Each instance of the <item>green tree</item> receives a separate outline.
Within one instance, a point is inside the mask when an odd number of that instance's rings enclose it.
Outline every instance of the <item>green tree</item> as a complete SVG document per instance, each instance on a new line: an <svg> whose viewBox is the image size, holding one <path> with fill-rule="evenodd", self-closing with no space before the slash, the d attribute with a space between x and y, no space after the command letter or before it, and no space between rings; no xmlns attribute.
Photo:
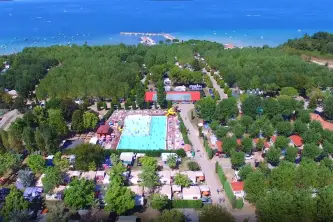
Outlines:
<svg viewBox="0 0 333 222"><path fill-rule="evenodd" d="M9 221L9 216L10 216L12 212L19 212L25 210L29 209L28 208L29 203L25 200L21 191L14 187L12 187L9 194L6 196L4 205L3 206L1 210L1 215L3 216L4 220L5 221Z"/></svg>
<svg viewBox="0 0 333 222"><path fill-rule="evenodd" d="M73 154L76 156L75 161L75 168L78 170L82 170L87 171L89 168L89 163L93 162L97 165L95 166L100 167L104 159L103 149L102 147L98 145L88 144L82 144L80 145L79 145L73 149L71 149L71 154Z"/></svg>
<svg viewBox="0 0 333 222"><path fill-rule="evenodd" d="M89 163L88 168L89 171L96 171L96 163L93 161Z"/></svg>
<svg viewBox="0 0 333 222"><path fill-rule="evenodd" d="M333 213L332 208L333 210L333 189L332 185L320 190L317 197L317 204L316 217L316 221L323 221L321 222L328 221L332 221Z"/></svg>
<svg viewBox="0 0 333 222"><path fill-rule="evenodd" d="M284 120L281 114L276 114L271 120L272 124L275 126L279 123L284 121Z"/></svg>
<svg viewBox="0 0 333 222"><path fill-rule="evenodd" d="M284 149L288 147L289 143L289 139L287 137L283 136L277 136L276 141L275 140L274 146L278 149Z"/></svg>
<svg viewBox="0 0 333 222"><path fill-rule="evenodd" d="M110 158L112 165L116 165L121 161L119 155L115 154L116 153L112 153L110 156Z"/></svg>
<svg viewBox="0 0 333 222"><path fill-rule="evenodd" d="M237 152L235 151L231 153L231 163L234 169L235 168L239 168L245 164L245 153L241 152Z"/></svg>
<svg viewBox="0 0 333 222"><path fill-rule="evenodd" d="M216 105L215 115L214 113L215 118L213 119L216 119L220 121L225 121L230 118L236 116L237 116L238 112L237 101L235 98L231 97L232 98L225 99L218 103L217 107Z"/></svg>
<svg viewBox="0 0 333 222"><path fill-rule="evenodd" d="M288 146L286 150L285 160L286 160L293 163L295 162L298 151L298 149L294 147L290 146Z"/></svg>
<svg viewBox="0 0 333 222"><path fill-rule="evenodd" d="M156 186L159 185L159 177L156 171L156 168L152 166L145 166L143 167L143 171L140 175L139 173L139 177L141 181L140 185L147 188L151 191L153 191Z"/></svg>
<svg viewBox="0 0 333 222"><path fill-rule="evenodd" d="M328 167L321 165L318 168L317 173L317 177L316 184L318 188L323 188L328 186L332 184L333 182L332 171Z"/></svg>
<svg viewBox="0 0 333 222"><path fill-rule="evenodd" d="M245 191L247 195L244 197L251 203L255 203L261 198L265 196L268 188L268 183L266 183L266 179L264 174L262 172L258 171L254 171L246 176L246 179L244 183L244 191Z"/></svg>
<svg viewBox="0 0 333 222"><path fill-rule="evenodd" d="M72 130L76 131L77 132L82 132L84 130L83 115L83 111L81 110L76 110L73 112L71 126Z"/></svg>
<svg viewBox="0 0 333 222"><path fill-rule="evenodd" d="M253 147L253 143L252 139L248 137L244 137L242 140L242 151L245 153L249 153L251 152Z"/></svg>
<svg viewBox="0 0 333 222"><path fill-rule="evenodd" d="M139 82L136 87L136 103L140 109L143 109L145 104L145 92L144 85L140 82Z"/></svg>
<svg viewBox="0 0 333 222"><path fill-rule="evenodd" d="M296 181L296 175L295 166L293 163L287 162L282 162L279 167L272 169L270 176L270 184L272 189L275 188L279 190L281 190L291 192L295 190L297 188L295 187Z"/></svg>
<svg viewBox="0 0 333 222"><path fill-rule="evenodd" d="M242 124L246 131L247 132L249 128L252 124L253 123L253 119L252 117L247 115L243 115L240 120L241 124Z"/></svg>
<svg viewBox="0 0 333 222"><path fill-rule="evenodd" d="M256 146L257 150L261 151L262 150L264 149L265 145L265 140L263 138L259 138L258 143L257 141Z"/></svg>
<svg viewBox="0 0 333 222"><path fill-rule="evenodd" d="M46 193L52 193L53 189L58 186L63 182L63 174L59 168L57 167L47 167L44 173L45 173L45 175L42 179L43 186L45 194Z"/></svg>
<svg viewBox="0 0 333 222"><path fill-rule="evenodd" d="M238 175L240 176L241 180L245 181L246 180L248 175L253 172L253 169L251 165L249 164L245 164L247 165L242 166L239 171L239 174Z"/></svg>
<svg viewBox="0 0 333 222"><path fill-rule="evenodd" d="M108 186L104 200L106 204L105 208L106 210L114 212L120 215L128 210L134 208L135 204L134 198L135 194L128 188L120 185L119 183L111 181L110 185Z"/></svg>
<svg viewBox="0 0 333 222"><path fill-rule="evenodd" d="M157 194L153 194L151 197L151 205L153 209L162 210L166 208L168 206L169 202L168 197L165 195Z"/></svg>
<svg viewBox="0 0 333 222"><path fill-rule="evenodd" d="M73 113L77 110L79 109L78 104L75 103L74 100L73 100L69 98L66 98L62 100L59 107L65 120L67 121L71 121Z"/></svg>
<svg viewBox="0 0 333 222"><path fill-rule="evenodd" d="M156 171L157 167L157 162L156 158L151 157L147 156L145 156L140 159L140 160L144 168L145 167L151 167L155 169Z"/></svg>
<svg viewBox="0 0 333 222"><path fill-rule="evenodd" d="M284 121L282 122L280 122L276 124L276 129L279 135L285 136L289 136L292 132L292 127L290 123L291 122Z"/></svg>
<svg viewBox="0 0 333 222"><path fill-rule="evenodd" d="M300 119L297 119L294 123L294 132L298 134L302 134L306 132L308 129L307 124L302 122Z"/></svg>
<svg viewBox="0 0 333 222"><path fill-rule="evenodd" d="M214 100L210 97L206 97L201 99L195 103L195 106L198 111L198 116L206 121L210 121L213 119L215 111L216 105Z"/></svg>
<svg viewBox="0 0 333 222"><path fill-rule="evenodd" d="M63 116L60 110L51 109L49 110L48 111L48 117L49 115L48 121L50 126L54 128L55 128L56 132L57 130L58 135L62 136L67 134L68 132L68 128L65 121Z"/></svg>
<svg viewBox="0 0 333 222"><path fill-rule="evenodd" d="M85 129L90 130L95 129L96 126L98 122L98 118L96 114L92 113L93 112L86 111L83 115L83 125Z"/></svg>
<svg viewBox="0 0 333 222"><path fill-rule="evenodd" d="M156 218L156 222L185 222L186 220L184 214L176 209L173 209L169 210L164 210L161 215L157 220Z"/></svg>
<svg viewBox="0 0 333 222"><path fill-rule="evenodd" d="M304 144L304 147L302 152L302 156L303 158L306 157L313 160L314 158L318 156L321 152L320 148L315 144L311 143L312 144Z"/></svg>
<svg viewBox="0 0 333 222"><path fill-rule="evenodd" d="M227 222L236 222L236 220L232 214L225 208L219 205L205 205L201 210L199 214L199 221L201 222L205 222L216 221L218 217L219 222L220 221Z"/></svg>
<svg viewBox="0 0 333 222"><path fill-rule="evenodd" d="M40 151L44 153L53 153L59 150L59 144L58 135L55 129L49 126L43 125L39 127L38 127L35 132L35 138L36 144L39 150Z"/></svg>
<svg viewBox="0 0 333 222"><path fill-rule="evenodd" d="M63 172L67 171L69 168L69 162L67 158L61 158L61 152L57 152L54 156L53 160L53 164L57 167Z"/></svg>
<svg viewBox="0 0 333 222"><path fill-rule="evenodd" d="M18 152L22 152L24 148L22 139L22 135L23 131L26 126L26 124L24 120L20 118L17 118L10 126L8 132L8 141L10 146L14 151Z"/></svg>
<svg viewBox="0 0 333 222"><path fill-rule="evenodd" d="M8 170L12 169L12 170L18 167L19 165L19 157L15 154L10 153L6 152L8 153L0 154L0 176L1 176Z"/></svg>
<svg viewBox="0 0 333 222"><path fill-rule="evenodd" d="M198 163L194 161L191 161L187 163L188 169L191 171L199 171L201 169Z"/></svg>
<svg viewBox="0 0 333 222"><path fill-rule="evenodd" d="M290 96L292 97L297 96L299 95L297 90L295 88L291 87L283 87L280 92L280 95L285 95Z"/></svg>
<svg viewBox="0 0 333 222"><path fill-rule="evenodd" d="M331 143L326 140L324 140L323 144L323 148L324 152L331 155L332 153L333 155L333 144Z"/></svg>
<svg viewBox="0 0 333 222"><path fill-rule="evenodd" d="M228 127L223 127L221 126L217 128L216 133L217 138L221 139L220 140L228 134L230 130Z"/></svg>
<svg viewBox="0 0 333 222"><path fill-rule="evenodd" d="M223 152L229 154L234 151L236 150L237 146L237 139L234 137L225 137L222 139L223 143Z"/></svg>
<svg viewBox="0 0 333 222"><path fill-rule="evenodd" d="M311 121L309 125L309 128L315 133L320 133L320 135L323 131L323 129L321 123L318 121Z"/></svg>
<svg viewBox="0 0 333 222"><path fill-rule="evenodd" d="M324 109L325 117L328 119L332 120L333 118L333 96L331 96L327 98L324 101Z"/></svg>
<svg viewBox="0 0 333 222"><path fill-rule="evenodd" d="M48 207L47 220L47 222L59 221L60 222L66 222L70 219L69 218L70 215L65 208L64 203L59 202L56 204L54 204Z"/></svg>
<svg viewBox="0 0 333 222"><path fill-rule="evenodd" d="M281 111L281 107L277 99L273 98L263 99L263 107L262 107L264 112L263 113L268 116L267 117L271 119L272 118L276 115L280 113Z"/></svg>
<svg viewBox="0 0 333 222"><path fill-rule="evenodd" d="M262 106L262 101L260 97L255 96L251 96L243 102L241 108L242 112L246 115L248 115L254 118L258 115L258 108Z"/></svg>
<svg viewBox="0 0 333 222"><path fill-rule="evenodd" d="M45 158L44 160L43 156L37 154L33 154L28 156L27 163L28 166L34 173L41 172L45 169Z"/></svg>
<svg viewBox="0 0 333 222"><path fill-rule="evenodd" d="M313 187L317 187L317 165L314 161L310 160L303 159L301 163L296 169L296 186L301 189L313 189Z"/></svg>
<svg viewBox="0 0 333 222"><path fill-rule="evenodd" d="M161 80L157 83L157 102L160 106L162 108L166 108L167 104L166 95L163 83Z"/></svg>
<svg viewBox="0 0 333 222"><path fill-rule="evenodd" d="M83 179L79 180L75 179L70 183L68 188L64 191L64 197L65 195L64 201L66 205L72 208L77 210L81 209L85 209L90 206L94 203L95 190L95 186L93 182L92 181Z"/></svg>
<svg viewBox="0 0 333 222"><path fill-rule="evenodd" d="M174 182L175 184L180 186L183 187L187 187L191 185L192 183L190 179L189 180L188 176L183 174L177 173L174 178Z"/></svg>
<svg viewBox="0 0 333 222"><path fill-rule="evenodd" d="M0 135L2 144L4 149L8 150L10 147L10 145L8 139L8 132L2 129L0 129Z"/></svg>
<svg viewBox="0 0 333 222"><path fill-rule="evenodd" d="M109 174L110 174L110 180L113 182L119 182L117 183L123 184L123 173L126 172L126 167L120 162L119 162L115 165L113 165L113 166Z"/></svg>
<svg viewBox="0 0 333 222"><path fill-rule="evenodd" d="M267 162L268 162L273 165L276 166L279 164L280 160L280 150L275 148L271 147L266 154L266 156Z"/></svg>
<svg viewBox="0 0 333 222"><path fill-rule="evenodd" d="M35 140L34 131L33 129L29 127L25 127L22 133L22 137L25 144L27 150L31 152L35 151L37 148Z"/></svg>
<svg viewBox="0 0 333 222"><path fill-rule="evenodd" d="M301 110L300 112L299 110L298 116L300 120L304 123L310 123L311 119L310 116L309 111L305 110Z"/></svg>
<svg viewBox="0 0 333 222"><path fill-rule="evenodd" d="M167 159L167 163L168 165L171 169L175 169L177 166L177 156L175 155L169 155Z"/></svg>

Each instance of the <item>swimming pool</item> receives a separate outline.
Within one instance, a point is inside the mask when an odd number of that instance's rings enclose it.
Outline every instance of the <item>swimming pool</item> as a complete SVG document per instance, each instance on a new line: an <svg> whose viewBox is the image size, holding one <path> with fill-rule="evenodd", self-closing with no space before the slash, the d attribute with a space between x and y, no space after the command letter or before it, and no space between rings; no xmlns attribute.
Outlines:
<svg viewBox="0 0 333 222"><path fill-rule="evenodd" d="M137 115L133 116L129 116L125 118L123 132L120 138L117 149L124 149L147 150L159 150L166 149L166 142L167 118L164 116L142 116Z"/></svg>

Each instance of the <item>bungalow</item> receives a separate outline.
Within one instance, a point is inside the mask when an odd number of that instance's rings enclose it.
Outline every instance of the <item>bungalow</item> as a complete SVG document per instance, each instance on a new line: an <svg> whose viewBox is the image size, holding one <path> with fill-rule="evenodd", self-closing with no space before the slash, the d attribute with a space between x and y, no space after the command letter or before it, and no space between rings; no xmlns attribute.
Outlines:
<svg viewBox="0 0 333 222"><path fill-rule="evenodd" d="M79 171L68 171L66 172L65 181L68 183L72 181L72 180L76 178L77 179L79 179L81 174L81 172Z"/></svg>
<svg viewBox="0 0 333 222"><path fill-rule="evenodd" d="M189 176L187 177L191 180L192 184L196 184L197 180L197 176L195 171L184 171L180 173L187 176Z"/></svg>
<svg viewBox="0 0 333 222"><path fill-rule="evenodd" d="M160 187L159 188L158 190L159 194L164 195L166 195L170 201L172 198L172 189L170 185L164 185Z"/></svg>
<svg viewBox="0 0 333 222"><path fill-rule="evenodd" d="M96 182L99 183L103 183L104 179L106 174L105 171L96 171L96 175L95 179L96 177Z"/></svg>
<svg viewBox="0 0 333 222"><path fill-rule="evenodd" d="M200 100L200 92L198 91L192 91L178 92L172 91L174 92L166 92L166 100L170 101L179 102L194 102ZM157 100L157 92L146 92L145 97L145 101L148 102L153 102Z"/></svg>
<svg viewBox="0 0 333 222"><path fill-rule="evenodd" d="M144 204L143 188L140 186L129 186L130 190L135 193L135 205L138 206L143 206Z"/></svg>
<svg viewBox="0 0 333 222"><path fill-rule="evenodd" d="M172 181L171 174L171 172L169 171L160 171L158 172L159 178L159 182L162 184L166 185L170 185Z"/></svg>
<svg viewBox="0 0 333 222"><path fill-rule="evenodd" d="M122 152L120 156L120 159L124 165L131 165L133 164L134 156L135 156L133 152Z"/></svg>
<svg viewBox="0 0 333 222"><path fill-rule="evenodd" d="M232 190L234 194L236 197L237 198L244 198L245 194L244 189L244 182L242 181L240 182L232 182L231 184Z"/></svg>
<svg viewBox="0 0 333 222"><path fill-rule="evenodd" d="M53 163L53 161L54 155L50 155L46 157L46 166L54 166Z"/></svg>
<svg viewBox="0 0 333 222"><path fill-rule="evenodd" d="M172 184L172 192L175 193L175 192L178 193L182 191L182 187L178 185L174 184L173 186Z"/></svg>
<svg viewBox="0 0 333 222"><path fill-rule="evenodd" d="M198 186L192 186L184 188L183 189L183 199L186 200L197 200L201 199L201 192Z"/></svg>
<svg viewBox="0 0 333 222"><path fill-rule="evenodd" d="M103 184L106 185L110 183L110 178L109 174L106 174L103 180Z"/></svg>
<svg viewBox="0 0 333 222"><path fill-rule="evenodd" d="M94 171L89 171L85 172L82 172L81 177L80 175L80 179L93 180L95 180L96 174L96 172Z"/></svg>
<svg viewBox="0 0 333 222"><path fill-rule="evenodd" d="M53 194L46 194L45 198L46 200L50 200L53 201L51 200L57 201L62 200L64 195L64 191L66 188L66 186L61 186L54 188L53 192L51 193Z"/></svg>
<svg viewBox="0 0 333 222"><path fill-rule="evenodd" d="M210 196L210 188L206 185L200 185L199 188L203 197L204 195L206 197Z"/></svg>
<svg viewBox="0 0 333 222"><path fill-rule="evenodd" d="M173 178L179 173L181 172L178 170L174 170L170 172L171 178L171 179L175 179Z"/></svg>
<svg viewBox="0 0 333 222"><path fill-rule="evenodd" d="M97 137L100 138L103 136L111 135L112 130L110 126L108 125L110 124L106 124L104 125L100 125L97 130Z"/></svg>
<svg viewBox="0 0 333 222"><path fill-rule="evenodd" d="M167 161L169 156L176 155L178 157L176 153L161 153L161 158L163 162L166 162Z"/></svg>
<svg viewBox="0 0 333 222"><path fill-rule="evenodd" d="M195 171L195 174L197 181L204 181L205 180L205 176L203 172L201 171Z"/></svg>
<svg viewBox="0 0 333 222"><path fill-rule="evenodd" d="M301 136L297 135L293 135L289 137L290 141L290 143L291 145L296 147L302 149L303 145L303 140Z"/></svg>

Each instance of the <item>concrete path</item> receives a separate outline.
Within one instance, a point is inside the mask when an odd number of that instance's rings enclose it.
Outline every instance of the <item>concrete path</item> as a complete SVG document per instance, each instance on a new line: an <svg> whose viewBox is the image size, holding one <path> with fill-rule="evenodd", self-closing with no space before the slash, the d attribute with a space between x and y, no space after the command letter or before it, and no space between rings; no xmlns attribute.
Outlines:
<svg viewBox="0 0 333 222"><path fill-rule="evenodd" d="M212 77L214 76L211 76L210 72L206 72L206 73L210 78L214 88L216 89L214 90L217 90L220 96L221 100L229 98L228 97L228 95L224 93L224 90L222 89L221 88L214 78Z"/></svg>
<svg viewBox="0 0 333 222"><path fill-rule="evenodd" d="M208 159L207 155L204 148L199 139L199 134L198 129L193 126L190 121L187 114L188 114L190 110L194 109L194 104L179 104L178 107L181 111L180 114L184 122L185 126L189 131L188 135L193 147L195 154L194 160L199 164L202 170L205 175L206 183L210 187L211 191L212 202L215 204L219 204L219 198L225 198L225 203L221 205L227 208L229 212L233 214L237 221L243 222L245 218L246 220L248 217L250 222L256 221L255 216L255 210L252 206L244 207L242 210L232 209L226 196L225 192L221 192L217 193L217 189L221 190L222 186L216 175L215 170L215 163L216 159L214 157L212 161ZM223 163L223 159L218 162L222 162L222 166L227 168L232 166L229 165L230 160Z"/></svg>

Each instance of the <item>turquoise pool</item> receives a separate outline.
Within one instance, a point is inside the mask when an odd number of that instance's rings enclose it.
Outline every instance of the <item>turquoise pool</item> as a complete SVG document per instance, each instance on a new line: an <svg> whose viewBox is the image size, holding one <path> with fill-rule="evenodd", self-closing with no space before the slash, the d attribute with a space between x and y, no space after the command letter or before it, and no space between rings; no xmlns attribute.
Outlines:
<svg viewBox="0 0 333 222"><path fill-rule="evenodd" d="M167 117L163 116L129 116L125 118L123 132L120 138L117 149L124 149L147 150L161 150L166 149L166 143Z"/></svg>

